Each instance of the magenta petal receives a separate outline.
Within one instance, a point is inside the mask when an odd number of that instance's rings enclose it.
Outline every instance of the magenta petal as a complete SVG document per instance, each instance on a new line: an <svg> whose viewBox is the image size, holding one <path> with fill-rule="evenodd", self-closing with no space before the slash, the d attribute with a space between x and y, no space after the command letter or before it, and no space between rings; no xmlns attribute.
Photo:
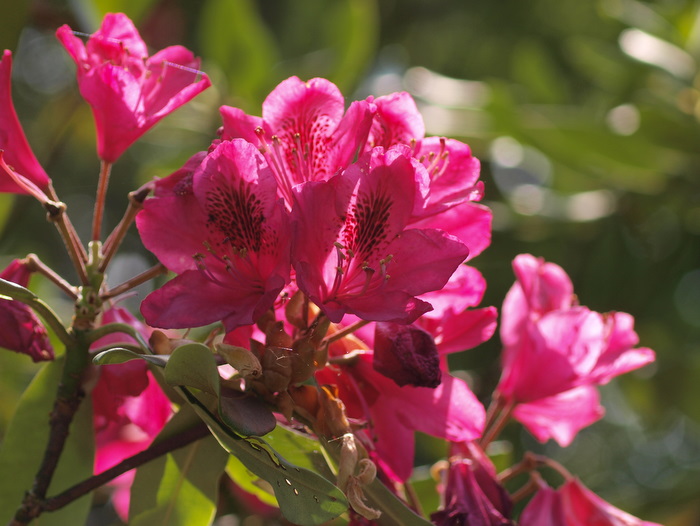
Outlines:
<svg viewBox="0 0 700 526"><path fill-rule="evenodd" d="M517 404L513 414L514 418L519 421L541 442L545 442L550 439L554 439L560 446L565 447L571 443L579 431L603 417L604 410L599 401L599 395L597 389L593 387L579 387L550 397L540 399L529 403Z"/></svg>
<svg viewBox="0 0 700 526"><path fill-rule="evenodd" d="M0 150L4 150L3 155L5 162L18 173L27 179L40 189L46 189L50 181L46 173L39 163L30 147L16 113L12 99L11 90L12 55L10 51L5 50L0 64ZM17 184L13 179L0 168L0 193L28 193L26 189Z"/></svg>
<svg viewBox="0 0 700 526"><path fill-rule="evenodd" d="M440 355L463 351L473 348L490 339L496 330L498 314L495 307L487 307L482 309L466 310L459 313L449 314L441 320L426 318L431 312L419 319L418 324L424 327L434 336Z"/></svg>
<svg viewBox="0 0 700 526"><path fill-rule="evenodd" d="M425 128L422 116L418 110L414 100L408 92L397 92L389 95L370 100L377 108L369 138L370 147L379 146L388 148L396 144L409 144L413 141L419 141L425 136Z"/></svg>
<svg viewBox="0 0 700 526"><path fill-rule="evenodd" d="M439 230L427 229L410 229L404 231L401 236L390 247L394 260L397 264L396 268L389 267L391 287L404 290L411 294L417 295L436 290L443 287L460 264L464 262L469 253L468 249L463 243Z"/></svg>
<svg viewBox="0 0 700 526"><path fill-rule="evenodd" d="M197 327L224 320L236 325L245 325L254 323L253 312L260 298L256 291L243 287L239 289L221 286L211 281L201 271L193 270L180 274L146 297L141 306L141 311L147 323L153 327L172 328L184 328Z"/></svg>
<svg viewBox="0 0 700 526"><path fill-rule="evenodd" d="M559 266L534 257L528 254L521 254L513 260L513 269L531 310L537 313L543 314L552 310L569 308L572 304L573 298L573 286L566 272Z"/></svg>
<svg viewBox="0 0 700 526"><path fill-rule="evenodd" d="M145 247L156 255L160 261L170 270L177 273L197 269L194 255L204 250L203 244L202 227L206 219L204 213L193 195L169 195L145 200L144 207L137 216L136 221L139 234Z"/></svg>
<svg viewBox="0 0 700 526"><path fill-rule="evenodd" d="M615 507L595 494L583 485L579 480L574 478L569 480L558 490L561 496L565 524L580 525L594 524L598 526L662 526L659 524L641 520Z"/></svg>
<svg viewBox="0 0 700 526"><path fill-rule="evenodd" d="M605 315L606 327L609 333L606 349L596 365L592 377L595 382L601 384L607 383L612 377L637 369L654 361L655 357L654 351L648 348L633 348L639 341L638 337L633 328L635 319L627 313L616 312Z"/></svg>
<svg viewBox="0 0 700 526"><path fill-rule="evenodd" d="M538 491L525 508L521 514L519 522L520 526L567 526L568 524L564 516L561 494L548 486L543 486Z"/></svg>
<svg viewBox="0 0 700 526"><path fill-rule="evenodd" d="M223 123L223 130L222 139L227 140L235 138L242 138L254 145L259 145L259 138L256 133L256 129L263 129L263 122L262 118L248 115L241 109L228 106L220 106L220 112Z"/></svg>
<svg viewBox="0 0 700 526"><path fill-rule="evenodd" d="M433 228L442 230L463 242L469 249L469 254L467 260L471 260L485 250L491 244L491 229L493 216L491 210L483 205L469 202L465 202L434 215L424 217L410 225L417 228Z"/></svg>
<svg viewBox="0 0 700 526"><path fill-rule="evenodd" d="M417 156L426 167L431 181L431 189L425 212L427 214L434 214L460 203L467 201L478 201L482 198L483 184L478 181L480 172L480 161L472 156L469 146L457 140L433 137L422 140Z"/></svg>

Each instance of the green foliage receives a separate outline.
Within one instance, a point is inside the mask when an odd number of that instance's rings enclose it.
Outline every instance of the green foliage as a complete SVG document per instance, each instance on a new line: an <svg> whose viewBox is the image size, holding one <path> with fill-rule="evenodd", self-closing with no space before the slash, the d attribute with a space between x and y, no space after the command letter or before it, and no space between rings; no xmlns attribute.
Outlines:
<svg viewBox="0 0 700 526"><path fill-rule="evenodd" d="M332 519L346 511L348 507L344 494L329 481L314 472L290 463L274 450L263 439L254 437L242 439L220 425L218 421L209 413L196 406L195 410L206 423L221 445L239 460L246 469L268 482L274 493L284 517L291 522L303 526L315 526Z"/></svg>
<svg viewBox="0 0 700 526"><path fill-rule="evenodd" d="M0 503L0 523L5 524L13 517L27 489L32 487L34 476L43 457L43 452L48 441L48 416L52 408L64 363L63 356L43 366L27 388L20 400L14 417L10 423L0 449ZM47 495L52 497L93 474L94 443L92 424L92 407L88 398L83 402L71 426L65 449L62 455ZM57 526L69 524L84 524L90 509L92 495L86 495L60 510L43 515L34 523L43 526Z"/></svg>
<svg viewBox="0 0 700 526"><path fill-rule="evenodd" d="M224 470L228 456L225 450L221 448L213 437L210 436L151 461L138 469L131 489L130 512L130 526L206 526L210 524L217 509L219 482L220 477ZM177 413L154 440L154 444L178 433L197 422L196 417L189 411L184 410Z"/></svg>

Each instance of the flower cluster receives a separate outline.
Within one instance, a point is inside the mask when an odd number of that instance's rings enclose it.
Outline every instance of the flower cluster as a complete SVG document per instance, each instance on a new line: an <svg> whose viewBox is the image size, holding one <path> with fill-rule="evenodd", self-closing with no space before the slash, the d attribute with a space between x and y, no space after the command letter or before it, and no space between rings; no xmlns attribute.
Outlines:
<svg viewBox="0 0 700 526"><path fill-rule="evenodd" d="M352 524L369 524L381 516L382 502L369 501L365 490L380 479L397 497L412 474L416 430L446 440L451 456L435 468L442 505L430 518L435 525L532 525L645 524L602 501L564 470L564 483L557 491L544 484L537 470L550 465L546 459L523 463L509 473L498 475L486 452L511 415L541 441L553 439L564 447L603 413L596 386L654 361L654 351L637 346L632 315L618 312L600 314L578 304L570 279L560 267L524 253L513 261L516 280L501 309L502 373L488 412L464 379L450 373L447 355L475 347L492 337L498 325L495 307L479 307L487 285L482 274L468 263L491 243L491 211L479 203L484 192L479 163L466 143L427 135L414 98L404 92L352 102L347 108L341 91L329 80L288 78L268 94L259 117L229 106L221 107L222 126L207 151L195 152L179 171L148 184L132 201L133 208L102 247L100 239L101 190L93 221L93 240L85 251L43 169L32 153L13 108L10 92L11 53L5 52L0 66L0 160L0 191L34 195L59 225L82 284L71 287L34 258L14 262L1 274L3 290L16 295L0 298L0 345L39 360L53 360L53 350L26 289L30 270L42 272L76 301L72 330L60 334L70 354L88 341L93 351L121 353L113 365L102 365L97 383L76 386L74 397L91 396L96 443L95 473L100 473L148 447L172 415L174 405L193 404L212 430L219 424L240 439L283 426L318 441L332 459L336 486L347 496ZM111 13L86 43L65 25L56 34L77 65L79 90L92 109L96 125L98 156L104 165L113 163L149 128L210 85L190 51L175 45L151 56L128 17ZM141 313L148 326L110 301L143 279L139 277L111 290L104 283L104 271L134 217L142 242L161 262L152 275L166 269L175 276L142 300ZM214 372L179 375L167 369L179 349L202 349ZM531 473L530 489L537 492L516 520L507 482L521 472ZM131 474L114 479L116 508L126 520ZM149 327L172 330L214 326L201 343L178 331L172 339ZM182 394L165 396L156 376ZM121 361L151 354L149 361Z"/></svg>

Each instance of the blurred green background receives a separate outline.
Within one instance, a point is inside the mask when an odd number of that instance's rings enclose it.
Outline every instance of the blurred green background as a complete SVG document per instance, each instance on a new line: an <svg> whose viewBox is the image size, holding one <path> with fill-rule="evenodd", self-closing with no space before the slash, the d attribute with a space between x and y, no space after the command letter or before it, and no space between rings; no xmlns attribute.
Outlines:
<svg viewBox="0 0 700 526"><path fill-rule="evenodd" d="M508 428L496 459L504 465L527 448L556 457L598 494L633 514L671 526L700 525L700 155L700 1L683 0L643 1L629 0L309 0L301 1L203 0L42 0L19 2L0 0L0 46L14 50L14 101L30 141L83 235L87 238L98 171L91 114L77 93L73 65L52 35L64 23L88 34L96 29L104 11L124 11L136 22L151 49L182 43L202 57L202 67L211 77L215 86L165 120L124 155L113 170L105 228L114 227L126 205L126 194L155 176L168 175L196 151L206 148L219 124L218 107L226 103L259 115L264 96L287 76L330 78L351 100L403 90L413 93L425 118L428 134L456 137L470 144L481 161L486 200L494 213L493 245L473 262L489 281L484 305L499 305L513 281L510 261L524 251L560 264L571 276L581 303L600 311L618 310L633 313L642 344L657 350L656 365L618 379L602 389L606 418L581 433L570 448L538 444L515 424ZM71 281L75 279L57 235L45 221L41 208L30 198L0 195L0 265L33 251ZM25 357L4 351L0 355L0 438L20 393L37 368ZM454 358L453 366L469 372L477 395L486 400L498 379L498 337L484 345ZM109 275L115 285L155 263L132 234ZM47 283L36 277L31 288L49 297L51 305L68 317L72 307ZM419 437L418 464L427 464L445 453L436 441ZM136 306L138 296L124 301Z"/></svg>

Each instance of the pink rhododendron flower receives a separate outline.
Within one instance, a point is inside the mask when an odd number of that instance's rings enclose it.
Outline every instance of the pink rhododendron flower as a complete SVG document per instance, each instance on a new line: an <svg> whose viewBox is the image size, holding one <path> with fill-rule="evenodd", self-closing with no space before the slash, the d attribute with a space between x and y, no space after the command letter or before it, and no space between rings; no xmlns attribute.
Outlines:
<svg viewBox="0 0 700 526"><path fill-rule="evenodd" d="M388 148L397 144L405 144L411 147L414 156L426 167L430 180L430 192L423 215L427 216L435 214L464 201L479 201L483 192L483 183L479 181L480 163L471 153L469 146L457 140L438 137L425 137L425 128L422 117L411 95L405 92L399 92L377 98L369 97L367 100L375 105L376 109L367 145L368 149L378 146Z"/></svg>
<svg viewBox="0 0 700 526"><path fill-rule="evenodd" d="M120 364L103 365L99 367L99 378L92 393L96 450L94 473L100 473L116 465L125 459L146 449L168 421L173 412L170 402L150 372L145 361L135 360ZM114 508L125 522L128 516L130 489L136 471L132 470L115 479L109 484L115 487L112 497ZM102 315L102 323L126 323L135 328L147 338L150 330L123 308L111 308ZM125 341L135 343L131 337L119 334L113 334L102 338L93 344L93 348Z"/></svg>
<svg viewBox="0 0 700 526"><path fill-rule="evenodd" d="M415 210L409 224L416 228L434 228L442 230L458 238L468 246L470 259L482 252L490 243L492 214L488 208L473 202L481 200L483 193L483 183L479 181L480 163L471 153L469 146L459 141L440 137L424 137L425 129L422 118L412 97L407 92L397 92L383 97L366 99L376 107L367 148L379 146L387 148L397 144L404 144L410 146L412 154L427 170L429 181L429 192L421 207Z"/></svg>
<svg viewBox="0 0 700 526"><path fill-rule="evenodd" d="M6 164L40 192L46 189L50 183L50 179L36 158L29 145L15 110L11 94L12 53L5 49L0 65L0 155ZM0 192L28 194L32 193L28 188L27 184L19 184L13 176L0 165Z"/></svg>
<svg viewBox="0 0 700 526"><path fill-rule="evenodd" d="M432 307L415 296L441 288L468 254L468 249L463 243L439 230L406 228L413 210L421 207L420 201L427 190L426 172L411 156L407 147L399 145L386 151L376 148L329 181L308 183L299 189L292 214L293 228L293 260L298 286L334 322L339 322L347 312L366 320L410 323Z"/></svg>
<svg viewBox="0 0 700 526"><path fill-rule="evenodd" d="M26 305L18 301L0 298L0 347L21 353L29 355L34 362L52 360L54 356L54 351L45 328L34 312ZM1 278L27 288L31 273L21 260L13 260L0 274Z"/></svg>
<svg viewBox="0 0 700 526"><path fill-rule="evenodd" d="M544 485L524 509L520 519L520 526L662 526L658 524L641 520L613 506L596 495L587 488L576 478L568 479L557 491Z"/></svg>
<svg viewBox="0 0 700 526"><path fill-rule="evenodd" d="M506 296L502 311L501 338L504 346L503 357L503 373L496 391L505 403L516 404L514 416L527 426L539 440L553 438L563 445L569 444L578 430L599 418L604 413L592 386L606 383L613 377L638 368L655 360L654 352L647 348L634 348L639 339L633 329L633 318L629 314L616 312L603 315L576 304L571 283L565 272L558 266L526 254L516 257L513 264L517 280Z"/></svg>
<svg viewBox="0 0 700 526"><path fill-rule="evenodd" d="M291 77L278 85L265 100L262 107L262 117L249 116L239 109L226 106L221 107L223 122L223 139L243 138L260 148L275 173L280 192L290 207L293 200L292 189L298 184L308 181L325 181L350 164L365 145L374 109L373 105L365 101L352 102L346 113L342 94L336 86L326 79L316 78L305 82L296 77Z"/></svg>
<svg viewBox="0 0 700 526"><path fill-rule="evenodd" d="M289 243L290 239L287 213L278 197L275 179L265 160L255 147L241 139L222 142L197 165L199 153L184 168L171 176L175 181L164 180L156 192L156 197L147 200L137 218L137 225L145 246L155 254L163 264L179 275L144 299L140 310L151 327L186 328L222 321L227 330L254 323L264 312L271 308L277 296L289 279L290 265Z"/></svg>
<svg viewBox="0 0 700 526"><path fill-rule="evenodd" d="M440 510L431 515L431 521L438 526L469 526L473 525L490 526L514 526L514 522L510 519L512 503L507 493L497 480L495 468L485 453L473 442L452 445L453 453L448 462L446 481L441 491L443 504Z"/></svg>
<svg viewBox="0 0 700 526"><path fill-rule="evenodd" d="M66 24L57 30L57 37L76 63L79 88L82 96L91 106L96 124L98 156L104 161L113 162L135 141L161 119L190 100L211 85L209 78L198 70L199 62L190 51L180 46L170 46L149 57L147 48L130 19L122 13L105 15L101 27L88 40L86 45Z"/></svg>

